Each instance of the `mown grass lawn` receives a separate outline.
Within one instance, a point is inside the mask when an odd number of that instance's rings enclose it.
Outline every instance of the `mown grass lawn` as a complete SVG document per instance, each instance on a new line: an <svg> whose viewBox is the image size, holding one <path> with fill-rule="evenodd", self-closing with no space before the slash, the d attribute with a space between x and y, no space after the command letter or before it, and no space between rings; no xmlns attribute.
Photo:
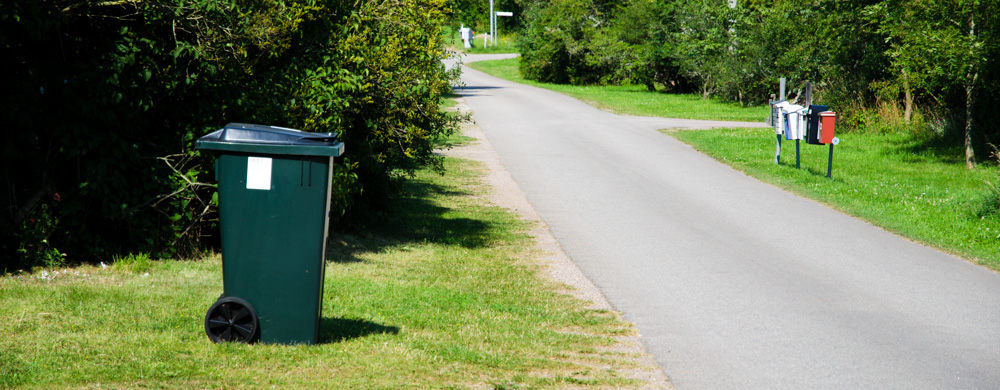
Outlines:
<svg viewBox="0 0 1000 390"><path fill-rule="evenodd" d="M334 235L327 265L319 345L307 346L212 344L206 337L203 323L206 310L222 291L221 262L218 256L192 261L155 261L145 264L76 267L0 277L0 388L346 388L499 388L634 387L639 384L621 375L634 365L620 353L604 349L615 343L613 336L635 334L633 327L611 312L587 309L585 303L558 292L559 287L540 278L526 224L507 211L483 205L478 164L449 158L446 177L423 172L408 184L409 197L401 201L392 222L361 235Z"/></svg>
<svg viewBox="0 0 1000 390"><path fill-rule="evenodd" d="M470 62L468 66L494 76L505 79L551 90L571 96L599 108L620 114L688 119L744 121L755 122L763 122L769 114L769 106L745 107L712 99L703 99L697 94L680 94L648 91L645 86L582 86L540 83L524 79L520 74L518 68L519 57L513 59Z"/></svg>
<svg viewBox="0 0 1000 390"><path fill-rule="evenodd" d="M774 163L775 137L772 129L719 129L712 131L692 131L668 132L673 136L703 152L750 175L806 197L818 200L903 236L969 259L1000 271L1000 196L995 185L1000 185L1000 173L995 164L985 164L972 171L966 170L960 148L944 146L935 138L906 133L886 134L870 134L855 132L840 135L842 142L834 148L832 179L826 179L829 146L801 144L801 169L795 169L795 142L783 141L781 166Z"/></svg>

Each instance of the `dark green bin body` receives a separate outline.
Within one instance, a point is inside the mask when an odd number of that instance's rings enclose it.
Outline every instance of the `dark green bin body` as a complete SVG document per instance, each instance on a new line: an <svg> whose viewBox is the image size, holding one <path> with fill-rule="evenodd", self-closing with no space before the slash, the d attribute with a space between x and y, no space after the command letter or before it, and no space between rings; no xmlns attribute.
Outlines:
<svg viewBox="0 0 1000 390"><path fill-rule="evenodd" d="M195 148L215 151L221 233L224 296L246 299L255 309L259 323L261 343L313 344L318 342L324 277L327 228L329 220L331 182L334 157L343 154L344 144L336 141L336 134L298 132L294 130L255 125L229 124L224 128L198 140ZM259 134L248 133L227 137L245 129ZM264 167L270 163L270 175L266 175ZM294 139L297 134L313 138ZM277 135L267 133L274 128Z"/></svg>

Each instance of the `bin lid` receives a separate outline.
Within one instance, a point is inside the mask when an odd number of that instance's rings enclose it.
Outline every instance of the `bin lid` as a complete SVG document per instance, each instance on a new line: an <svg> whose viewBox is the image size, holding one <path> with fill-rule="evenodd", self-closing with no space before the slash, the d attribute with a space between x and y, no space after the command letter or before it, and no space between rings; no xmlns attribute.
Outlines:
<svg viewBox="0 0 1000 390"><path fill-rule="evenodd" d="M798 113L805 110L805 107L804 107L800 105L792 104L787 104L789 105L780 106L781 109L786 113Z"/></svg>
<svg viewBox="0 0 1000 390"><path fill-rule="evenodd" d="M238 123L231 123L218 130L202 137L196 141L195 149L200 149L265 154L303 155L320 156L341 156L344 151L344 143L337 141L338 133L316 133L274 126Z"/></svg>
<svg viewBox="0 0 1000 390"><path fill-rule="evenodd" d="M810 105L809 108L810 113L816 114L821 112L828 111L829 107L824 105Z"/></svg>

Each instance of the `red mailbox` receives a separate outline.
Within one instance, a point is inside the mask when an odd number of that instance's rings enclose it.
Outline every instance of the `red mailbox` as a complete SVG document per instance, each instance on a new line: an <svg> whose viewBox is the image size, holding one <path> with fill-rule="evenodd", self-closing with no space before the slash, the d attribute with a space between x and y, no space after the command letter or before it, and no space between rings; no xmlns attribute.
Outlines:
<svg viewBox="0 0 1000 390"><path fill-rule="evenodd" d="M819 140L821 144L830 144L834 142L836 121L836 113L832 111L825 111L820 113L820 121L818 129L819 133Z"/></svg>

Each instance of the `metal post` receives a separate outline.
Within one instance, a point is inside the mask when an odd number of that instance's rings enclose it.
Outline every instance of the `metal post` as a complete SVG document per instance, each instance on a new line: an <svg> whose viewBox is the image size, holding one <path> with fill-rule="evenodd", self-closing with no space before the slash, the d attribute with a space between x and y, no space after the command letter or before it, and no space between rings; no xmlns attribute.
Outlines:
<svg viewBox="0 0 1000 390"><path fill-rule="evenodd" d="M781 79L780 77L780 87L779 92L780 90L779 96L780 94L780 100L785 100L786 98L786 78L782 77Z"/></svg>
<svg viewBox="0 0 1000 390"><path fill-rule="evenodd" d="M490 0L490 11L489 17L490 29L489 33L490 35L490 39L495 46L494 25L495 19L494 8L494 4L493 0Z"/></svg>
<svg viewBox="0 0 1000 390"><path fill-rule="evenodd" d="M829 144L829 151L828 168L826 177L829 178L827 179L832 178L832 170L833 156L834 146L831 142L831 144Z"/></svg>
<svg viewBox="0 0 1000 390"><path fill-rule="evenodd" d="M796 168L800 170L800 141L801 140L797 139L795 140L796 144Z"/></svg>
<svg viewBox="0 0 1000 390"><path fill-rule="evenodd" d="M811 103L811 83L807 81L805 84L806 108L806 113L808 113L809 106ZM800 140L796 138L796 168L800 170ZM800 133L806 132L806 128L803 127L799 129ZM800 117L802 114L800 111ZM801 125L801 119L800 122Z"/></svg>
<svg viewBox="0 0 1000 390"><path fill-rule="evenodd" d="M776 152L775 158L776 164L780 164L781 139L782 135L777 133L776 137L777 141Z"/></svg>

